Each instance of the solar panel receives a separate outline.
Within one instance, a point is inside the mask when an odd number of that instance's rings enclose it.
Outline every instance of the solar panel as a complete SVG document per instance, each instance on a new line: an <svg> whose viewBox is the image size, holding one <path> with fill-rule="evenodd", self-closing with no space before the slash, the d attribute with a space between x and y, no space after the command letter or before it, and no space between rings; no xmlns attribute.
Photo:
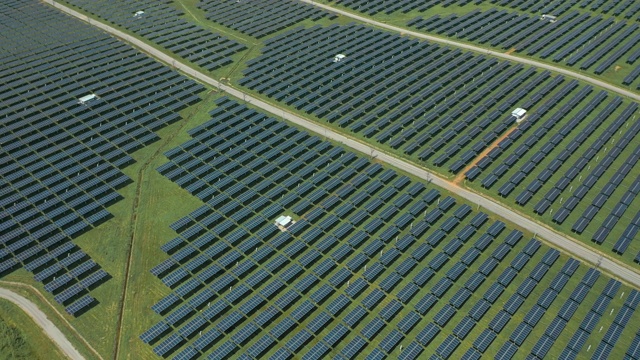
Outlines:
<svg viewBox="0 0 640 360"><path fill-rule="evenodd" d="M328 346L323 342L319 342L311 348L301 359L308 360L322 359L330 350L330 347Z"/></svg>
<svg viewBox="0 0 640 360"><path fill-rule="evenodd" d="M271 329L270 334L275 338L279 340L288 334L296 325L295 321L288 317L286 317L279 322Z"/></svg>
<svg viewBox="0 0 640 360"><path fill-rule="evenodd" d="M336 316L347 306L352 302L345 296L346 295L341 294L329 304L326 309L328 312L334 316Z"/></svg>
<svg viewBox="0 0 640 360"><path fill-rule="evenodd" d="M533 327L537 324L544 314L546 310L542 307L538 305L535 305L526 315L524 319L524 321Z"/></svg>
<svg viewBox="0 0 640 360"><path fill-rule="evenodd" d="M401 341L404 339L404 335L397 330L395 329L390 333L380 342L379 347L388 354L392 352L399 343Z"/></svg>
<svg viewBox="0 0 640 360"><path fill-rule="evenodd" d="M308 300L307 300L301 304L295 309L291 312L291 317L295 320L300 323L316 309L316 307Z"/></svg>
<svg viewBox="0 0 640 360"><path fill-rule="evenodd" d="M288 341L287 340L286 346L291 352L295 353L297 352L314 337L306 330L302 330L297 333Z"/></svg>
<svg viewBox="0 0 640 360"><path fill-rule="evenodd" d="M412 311L407 314L404 318L399 321L398 325L398 329L405 334L408 334L418 323L422 318L420 315L415 312Z"/></svg>
<svg viewBox="0 0 640 360"><path fill-rule="evenodd" d="M155 341L161 334L169 330L170 329L168 325L164 322L161 321L153 326L140 336L140 338L143 342L148 343Z"/></svg>
<svg viewBox="0 0 640 360"><path fill-rule="evenodd" d="M396 272L394 272L390 274L380 282L380 288L386 292L391 292L400 281L402 281L402 276Z"/></svg>
<svg viewBox="0 0 640 360"><path fill-rule="evenodd" d="M236 345L230 341L226 341L226 342L217 347L208 355L208 359L217 359L224 358L235 352L237 349L237 345Z"/></svg>
<svg viewBox="0 0 640 360"><path fill-rule="evenodd" d="M320 312L315 318L311 320L307 326L307 330L308 328L311 333L316 334L323 329L324 329L327 324L333 320L330 315L329 315L325 312Z"/></svg>
<svg viewBox="0 0 640 360"><path fill-rule="evenodd" d="M331 347L333 347L339 342L349 333L349 329L343 325L339 324L331 330L327 336L325 336L323 340Z"/></svg>
<svg viewBox="0 0 640 360"><path fill-rule="evenodd" d="M92 303L94 303L95 299L89 295L84 296L67 307L65 309L66 312L71 315L77 316L81 311L85 311L87 307L91 306Z"/></svg>
<svg viewBox="0 0 640 360"><path fill-rule="evenodd" d="M185 340L177 334L174 333L158 345L153 349L156 354L160 356L169 353L175 349L180 343Z"/></svg>
<svg viewBox="0 0 640 360"><path fill-rule="evenodd" d="M239 311L234 311L225 317L217 324L216 328L221 332L225 333L234 330L235 326L245 318Z"/></svg>
<svg viewBox="0 0 640 360"><path fill-rule="evenodd" d="M352 275L350 271L345 268L342 268L336 272L329 280L330 284L333 286L337 288L339 287L349 279ZM360 264L357 265L358 268L362 265L366 258L363 254L359 254L363 256L359 259L365 258L362 260L358 260L356 261ZM352 260L357 258L359 256L355 256ZM349 266L349 264L346 265Z"/></svg>
<svg viewBox="0 0 640 360"><path fill-rule="evenodd" d="M368 343L362 338L357 336L348 343L346 347L342 350L341 355L348 359L353 359L365 348Z"/></svg>
<svg viewBox="0 0 640 360"><path fill-rule="evenodd" d="M248 348L247 353L254 358L258 358L265 354L270 348L274 346L275 340L268 335L264 335L255 343Z"/></svg>
<svg viewBox="0 0 640 360"><path fill-rule="evenodd" d="M485 329L478 337L473 343L473 347L479 351L480 353L484 353L491 344L495 339L497 336L494 332L488 329Z"/></svg>
<svg viewBox="0 0 640 360"><path fill-rule="evenodd" d="M254 323L250 322L243 327L238 330L232 337L233 342L239 346L243 346L247 342L252 339L254 335L256 335L260 330Z"/></svg>

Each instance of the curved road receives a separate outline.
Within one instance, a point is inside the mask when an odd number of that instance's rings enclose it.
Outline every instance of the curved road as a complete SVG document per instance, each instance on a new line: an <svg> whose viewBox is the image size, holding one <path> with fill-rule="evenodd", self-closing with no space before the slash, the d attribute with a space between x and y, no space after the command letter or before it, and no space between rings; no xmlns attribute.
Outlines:
<svg viewBox="0 0 640 360"><path fill-rule="evenodd" d="M106 24L89 19L84 15L63 5L56 3L52 0L46 0L46 2L63 11L82 20L86 21L103 30L127 41L154 57L199 80L215 87L266 111L281 117L287 120L363 153L370 154L380 160L419 177L456 194L478 205L491 212L516 224L529 231L537 234L551 244L603 270L635 287L640 288L640 273L634 269L614 259L609 256L562 235L557 232L481 195L458 186L449 181L408 162L374 149L368 145L327 128L319 124L288 112L272 104L251 96L230 86L224 84L184 64L138 39L124 33Z"/></svg>
<svg viewBox="0 0 640 360"><path fill-rule="evenodd" d="M33 319L33 320L63 352L68 358L75 360L84 360L84 358L68 340L65 336L33 302L7 289L0 288L0 298L10 301L18 306Z"/></svg>
<svg viewBox="0 0 640 360"><path fill-rule="evenodd" d="M640 102L640 94L635 93L608 83L593 78L576 72L534 60L507 54L472 45L438 37L432 36L376 21L372 19L326 5L318 3L312 0L299 0L324 9L374 26L428 40L457 47L506 59L512 61L534 66L570 76L590 83L635 100Z"/></svg>

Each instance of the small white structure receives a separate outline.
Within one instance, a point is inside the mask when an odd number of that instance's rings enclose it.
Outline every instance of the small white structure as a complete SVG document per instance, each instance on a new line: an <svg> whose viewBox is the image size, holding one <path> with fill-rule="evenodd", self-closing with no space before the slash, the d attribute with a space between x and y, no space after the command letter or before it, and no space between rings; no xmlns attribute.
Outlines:
<svg viewBox="0 0 640 360"><path fill-rule="evenodd" d="M144 11L136 11L133 15L134 18L138 18L142 16L144 13Z"/></svg>
<svg viewBox="0 0 640 360"><path fill-rule="evenodd" d="M525 118L527 110L520 108L516 108L512 113L512 117L513 115L516 119L516 122L519 123Z"/></svg>
<svg viewBox="0 0 640 360"><path fill-rule="evenodd" d="M275 220L275 225L282 231L286 231L289 226L295 223L294 219L293 221L291 217L292 216L286 216L282 215Z"/></svg>
<svg viewBox="0 0 640 360"><path fill-rule="evenodd" d="M334 63L342 61L345 57L346 59L346 55L342 54L338 54L334 57L333 61Z"/></svg>
<svg viewBox="0 0 640 360"><path fill-rule="evenodd" d="M96 99L98 99L98 97L97 95L92 93L93 94L86 95L78 99L78 104L85 105L90 102Z"/></svg>
<svg viewBox="0 0 640 360"><path fill-rule="evenodd" d="M555 23L557 21L557 17L552 15L544 14L541 16L541 20L549 21L551 23Z"/></svg>

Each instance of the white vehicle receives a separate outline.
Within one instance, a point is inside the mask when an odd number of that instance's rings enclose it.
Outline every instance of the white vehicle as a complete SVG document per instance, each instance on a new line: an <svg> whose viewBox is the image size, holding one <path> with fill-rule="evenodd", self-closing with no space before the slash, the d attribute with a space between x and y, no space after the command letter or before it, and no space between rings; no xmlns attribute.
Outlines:
<svg viewBox="0 0 640 360"><path fill-rule="evenodd" d="M339 62L346 58L346 55L342 54L338 54L334 57L333 62L335 63Z"/></svg>

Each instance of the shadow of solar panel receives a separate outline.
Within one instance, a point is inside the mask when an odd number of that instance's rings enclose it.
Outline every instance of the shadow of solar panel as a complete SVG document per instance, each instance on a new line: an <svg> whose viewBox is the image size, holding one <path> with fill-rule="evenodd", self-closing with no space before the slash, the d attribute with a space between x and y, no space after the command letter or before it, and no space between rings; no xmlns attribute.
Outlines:
<svg viewBox="0 0 640 360"><path fill-rule="evenodd" d="M81 298L64 309L69 314L75 316L79 316L83 312L87 311L89 307L95 304L95 299L89 295L86 295Z"/></svg>

